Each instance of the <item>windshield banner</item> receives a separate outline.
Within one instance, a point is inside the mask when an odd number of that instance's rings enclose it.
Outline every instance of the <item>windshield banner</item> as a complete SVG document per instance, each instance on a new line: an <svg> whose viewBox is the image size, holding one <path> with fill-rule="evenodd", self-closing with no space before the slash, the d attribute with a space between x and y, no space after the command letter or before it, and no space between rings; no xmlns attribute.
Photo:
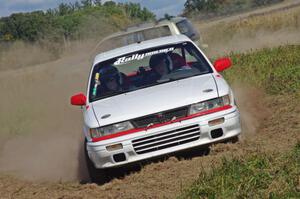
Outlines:
<svg viewBox="0 0 300 199"><path fill-rule="evenodd" d="M118 58L118 59L115 63L114 61L114 65L121 65L126 63L127 62L135 60L141 60L146 57L151 56L155 54L163 53L167 53L174 50L174 47L172 47L170 48L162 49L149 52L140 54L137 53L127 57L123 56L125 57Z"/></svg>

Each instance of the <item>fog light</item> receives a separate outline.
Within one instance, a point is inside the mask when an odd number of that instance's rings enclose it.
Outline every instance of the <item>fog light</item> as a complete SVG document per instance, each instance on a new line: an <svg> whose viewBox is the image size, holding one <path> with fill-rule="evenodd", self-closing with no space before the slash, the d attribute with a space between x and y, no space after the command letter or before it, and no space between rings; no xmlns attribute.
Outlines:
<svg viewBox="0 0 300 199"><path fill-rule="evenodd" d="M223 118L218 118L220 119L216 119L208 122L209 126L213 126L224 123L225 119Z"/></svg>
<svg viewBox="0 0 300 199"><path fill-rule="evenodd" d="M106 146L107 151L113 151L123 149L123 145L120 143L118 144L117 144Z"/></svg>
<svg viewBox="0 0 300 199"><path fill-rule="evenodd" d="M124 153L121 153L113 155L113 158L115 162L121 162L126 160L126 157Z"/></svg>

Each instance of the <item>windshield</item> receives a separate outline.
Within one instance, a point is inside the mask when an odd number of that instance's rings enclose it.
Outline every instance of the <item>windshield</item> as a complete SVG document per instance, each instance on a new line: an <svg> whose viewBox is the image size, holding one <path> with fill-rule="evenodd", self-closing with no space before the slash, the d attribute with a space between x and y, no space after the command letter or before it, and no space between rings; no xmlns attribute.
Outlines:
<svg viewBox="0 0 300 199"><path fill-rule="evenodd" d="M193 44L189 42L184 43L164 46L143 50L118 57L99 63L94 67L91 78L90 84L89 99L91 102L97 100L116 95L141 89L155 85L169 83L169 82L187 78L198 75L210 73L213 71L205 59Z"/></svg>

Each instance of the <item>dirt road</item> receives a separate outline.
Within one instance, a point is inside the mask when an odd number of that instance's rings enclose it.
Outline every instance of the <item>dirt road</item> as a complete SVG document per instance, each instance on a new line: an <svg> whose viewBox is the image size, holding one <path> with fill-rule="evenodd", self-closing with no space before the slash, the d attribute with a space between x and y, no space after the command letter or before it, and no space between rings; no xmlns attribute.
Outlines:
<svg viewBox="0 0 300 199"><path fill-rule="evenodd" d="M258 89L233 85L243 117L243 133L241 142L236 144L219 144L211 148L210 156L202 156L197 154L186 159L179 157L171 157L164 161L151 163L140 169L135 169L132 173L101 186L93 184L81 184L80 181L85 180L86 176L82 158L81 113L79 109L69 105L69 97L76 92L85 91L87 77L90 66L88 60L89 56L81 53L76 54L57 61L23 69L11 71L0 72L0 90L1 94L0 115L0 131L1 135L0 146L0 198L174 198L183 189L195 180L200 170L209 168L213 165L218 163L222 157L236 155L242 156L252 151L261 150L271 152L289 149L299 138L299 119L300 108L291 104L296 104L295 99L287 99L279 96L274 98L268 96ZM221 45L215 42L208 43L210 49L219 49L215 53L209 52L211 56L226 54L232 51L241 51L268 46L268 43L260 46L260 34L249 38L242 46L233 39L227 40ZM273 34L268 32L270 38L276 37L269 45L272 46L286 44L286 30L280 35L280 31ZM216 21L200 26L205 34L209 34L210 29ZM289 31L289 35L299 35L299 30L294 28ZM294 43L300 42L289 36L288 43ZM231 23L240 18L237 16L228 18ZM240 38L243 38L243 32L239 31ZM222 23L229 22L222 19Z"/></svg>

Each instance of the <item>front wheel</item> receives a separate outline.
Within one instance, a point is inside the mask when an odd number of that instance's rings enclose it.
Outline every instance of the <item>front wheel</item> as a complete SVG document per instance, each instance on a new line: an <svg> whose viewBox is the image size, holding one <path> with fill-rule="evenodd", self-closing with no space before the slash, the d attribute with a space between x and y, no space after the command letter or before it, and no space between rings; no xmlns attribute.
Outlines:
<svg viewBox="0 0 300 199"><path fill-rule="evenodd" d="M106 171L107 170L101 169L97 169L94 165L94 164L90 159L88 155L87 149L86 146L86 142L88 141L85 141L84 145L85 159L91 183L103 184L107 182L108 182L108 177Z"/></svg>
<svg viewBox="0 0 300 199"><path fill-rule="evenodd" d="M223 143L230 143L234 144L239 142L240 138L240 136L235 136L233 137L228 139Z"/></svg>

